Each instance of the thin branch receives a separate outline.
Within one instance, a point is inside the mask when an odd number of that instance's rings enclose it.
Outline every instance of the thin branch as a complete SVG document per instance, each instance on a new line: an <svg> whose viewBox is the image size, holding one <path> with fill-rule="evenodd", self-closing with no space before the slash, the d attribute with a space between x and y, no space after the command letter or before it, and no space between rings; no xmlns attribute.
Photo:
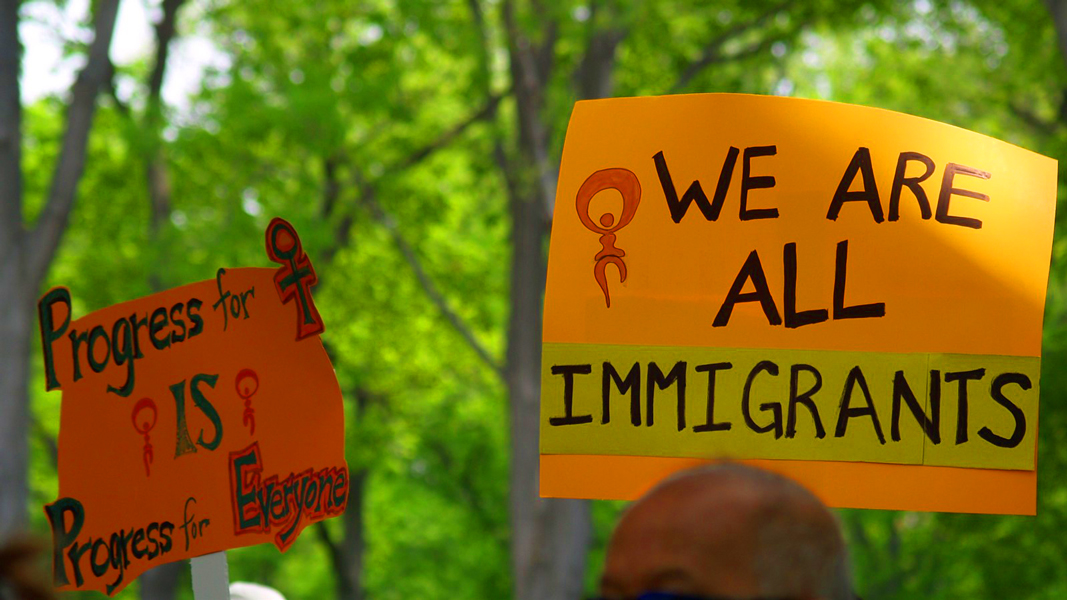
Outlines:
<svg viewBox="0 0 1067 600"><path fill-rule="evenodd" d="M321 209L321 218L326 219L331 218L336 207L340 192L340 185L337 174L339 166L340 158L336 154L323 159L323 175L324 179L323 194L323 201Z"/></svg>
<svg viewBox="0 0 1067 600"><path fill-rule="evenodd" d="M163 15L156 27L156 53L155 60L148 82L148 100L146 108L144 128L152 135L150 150L145 157L145 172L151 206L150 235L154 238L170 215L172 194L170 179L158 135L158 129L161 118L161 90L168 62L170 44L176 34L176 26L177 14L185 0L162 0ZM157 275L153 276L158 279L152 285L157 289L162 287Z"/></svg>
<svg viewBox="0 0 1067 600"><path fill-rule="evenodd" d="M184 4L185 0L163 0L162 6L163 10L163 15L160 21L156 26L156 37L157 43L155 61L149 79L149 104L158 103L161 95L161 91L168 59L170 43L176 34L176 19L179 8Z"/></svg>
<svg viewBox="0 0 1067 600"><path fill-rule="evenodd" d="M386 228L433 304L440 310L484 363L488 365L498 376L503 377L504 371L500 363L485 349L462 319L450 306L433 281L426 272L411 246L400 233L392 217L383 211L375 200L376 185L365 180L360 169L355 164L351 164L353 186L359 193L362 204L367 207L373 218ZM445 148L477 122L494 120L501 100L512 92L511 87L502 92L494 93L487 89L487 96L483 105L476 111L446 131L441 135L383 171L392 174L418 165L436 152ZM335 186L338 164L327 161L324 171L326 181L324 187L323 215L327 217L335 211L337 196L332 193L340 191ZM336 230L334 242L322 255L329 261L350 242L350 231L355 221L351 214L345 214L341 218ZM471 0L472 8L479 20L482 14L476 0ZM337 162L347 161L342 153L336 158Z"/></svg>
<svg viewBox="0 0 1067 600"><path fill-rule="evenodd" d="M761 54L769 50L774 44L787 39L790 34L785 34L778 36L772 36L751 44L729 55L722 56L720 62L722 63L740 61L756 55ZM807 23L806 21L799 24L797 28L803 28Z"/></svg>
<svg viewBox="0 0 1067 600"><path fill-rule="evenodd" d="M148 89L148 111L147 120L153 120L160 104L162 87L169 55L169 46L176 34L176 22L178 9L184 4L185 0L164 0L162 4L163 12L161 20L155 25L156 37L156 49L155 60L147 81ZM114 78L115 74L114 65L108 62L109 69L107 81L108 92L120 113L124 116L130 117L132 113L130 106L118 97Z"/></svg>
<svg viewBox="0 0 1067 600"><path fill-rule="evenodd" d="M505 375L503 367L478 340L463 320L451 307L436 285L426 272L414 250L400 232L393 218L380 207L372 196L365 196L362 201L375 219L386 228L406 261L413 271L428 297L484 363L503 379Z"/></svg>
<svg viewBox="0 0 1067 600"><path fill-rule="evenodd" d="M336 210L341 193L341 187L338 172L340 167L341 155L335 154L323 160L323 198L321 210L321 218L327 221L332 218ZM330 264L338 252L349 244L353 219L351 213L346 213L341 216L334 232L334 238L332 242L322 253L322 259L325 264Z"/></svg>
<svg viewBox="0 0 1067 600"><path fill-rule="evenodd" d="M84 170L88 139L95 111L97 94L108 81L111 69L109 51L120 0L101 0L97 3L94 21L94 39L90 46L87 64L79 74L73 86L72 99L67 111L66 126L59 158L53 177L48 199L35 228L30 255L30 272L32 277L42 277L50 264L67 224L77 191L78 183Z"/></svg>
<svg viewBox="0 0 1067 600"><path fill-rule="evenodd" d="M593 99L609 97L612 93L616 50L619 44L628 34L628 28L609 28L593 32L590 36L583 56L574 72L574 82L579 91L579 98L584 99Z"/></svg>
<svg viewBox="0 0 1067 600"><path fill-rule="evenodd" d="M490 120L495 117L500 101L512 92L510 88L500 93L490 93L482 107L446 131L434 140L417 149L409 155L382 170L392 176L399 172L416 166L437 152L445 148L478 122ZM322 214L324 218L328 218L335 212L340 191L336 172L342 161L346 160L344 153L340 153L324 161L324 182ZM323 251L324 261L330 261L349 244L354 218L348 213L341 216L335 230L333 243ZM373 195L373 184L369 184L361 180L361 174L358 169L354 169L353 178L356 188L365 196Z"/></svg>
<svg viewBox="0 0 1067 600"><path fill-rule="evenodd" d="M481 108L451 128L435 140L420 148L390 168L385 172L394 172L412 167L423 161L435 152L445 147L461 135L471 126L479 122L493 118L501 100L511 93L511 87L502 92L490 94Z"/></svg>
<svg viewBox="0 0 1067 600"><path fill-rule="evenodd" d="M468 0L469 7L480 42L479 53L479 59L481 75L480 79L488 91L491 79L490 50L489 46L490 38L480 0ZM493 158L502 175L509 199L517 196L519 184L514 177L512 172L500 128L496 127L493 132ZM547 212L547 223L551 224L551 211Z"/></svg>
<svg viewBox="0 0 1067 600"><path fill-rule="evenodd" d="M500 92L487 91L486 99L481 107L473 113L446 131L434 140L417 149L409 155L383 171L387 173L411 167L421 162L437 151L444 148L461 135L471 126L479 122L495 117L497 107L502 100L512 93L512 87L508 88ZM381 121L355 145L366 146L376 144L384 133L391 129L393 122L387 119Z"/></svg>
<svg viewBox="0 0 1067 600"><path fill-rule="evenodd" d="M480 526L494 538L498 541L503 541L504 536L500 535L499 525L493 518L481 495L474 492L475 485L471 475L472 467L476 471L477 467L470 464L457 465L455 460L448 446L439 439L431 439L426 442L426 446L432 454L436 456L441 465L440 472L447 473L457 482L450 485L447 480L441 479L437 480L438 487L450 487L461 504L467 506ZM436 471L430 470L431 478Z"/></svg>
<svg viewBox="0 0 1067 600"><path fill-rule="evenodd" d="M511 75L515 91L519 132L519 146L525 150L524 163L520 164L508 163L512 167L518 169L532 169L536 184L537 200L545 212L552 213L556 190L557 174L549 156L549 132L542 119L543 106L553 63L551 59L555 48L555 30L551 23L546 28L545 38L539 47L520 31L512 0L505 0L502 9L502 17L507 39Z"/></svg>
<svg viewBox="0 0 1067 600"><path fill-rule="evenodd" d="M333 567L335 573L340 573L344 571L345 561L341 550L339 546L333 539L329 531L327 521L320 521L315 529L318 538L325 547Z"/></svg>
<svg viewBox="0 0 1067 600"><path fill-rule="evenodd" d="M874 585L870 591L871 597L895 597L899 595L903 582L911 578L918 570L920 563L913 563L909 565L902 565L900 560L901 542L900 532L897 523L897 518L889 521L889 537L886 546L888 556L885 562L889 567L889 571L881 581Z"/></svg>
<svg viewBox="0 0 1067 600"><path fill-rule="evenodd" d="M873 551L873 545L862 520L853 512L846 521L853 543L858 546L870 557Z"/></svg>
<svg viewBox="0 0 1067 600"><path fill-rule="evenodd" d="M549 11L543 9L538 2L534 4L538 9L539 21L545 22L540 44L533 49L539 78L543 82L549 82L555 63L555 44L558 39L559 25L558 20L553 17Z"/></svg>
<svg viewBox="0 0 1067 600"><path fill-rule="evenodd" d="M110 71L107 84L107 88L108 94L116 108L123 117L128 118L132 117L132 112L130 106L118 97L117 89L115 79L115 70L112 64Z"/></svg>
<svg viewBox="0 0 1067 600"><path fill-rule="evenodd" d="M890 521L890 537L887 545L892 565L893 564L898 564L902 543L898 524L899 519L895 518Z"/></svg>
<svg viewBox="0 0 1067 600"><path fill-rule="evenodd" d="M1010 102L1009 107L1015 116L1024 123L1037 134L1047 134L1054 130L1058 124L1055 120L1044 119L1033 111L1032 109L1017 102Z"/></svg>
<svg viewBox="0 0 1067 600"><path fill-rule="evenodd" d="M486 92L489 92L491 83L491 72L489 48L489 36L486 26L485 16L481 6L481 0L468 0L468 7L477 32L479 37L478 52L479 75L478 80L481 84Z"/></svg>
<svg viewBox="0 0 1067 600"><path fill-rule="evenodd" d="M689 65L670 89L670 93L678 93L695 77L706 67L729 60L731 58L722 56L721 51L725 44L743 34L763 24L793 4L793 0L786 0L773 6L753 20L737 24L718 35L706 44L700 57Z"/></svg>

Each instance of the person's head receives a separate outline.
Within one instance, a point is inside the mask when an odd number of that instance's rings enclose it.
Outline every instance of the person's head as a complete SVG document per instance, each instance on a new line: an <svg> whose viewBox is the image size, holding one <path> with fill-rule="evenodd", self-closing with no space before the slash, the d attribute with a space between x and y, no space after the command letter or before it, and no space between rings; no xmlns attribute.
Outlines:
<svg viewBox="0 0 1067 600"><path fill-rule="evenodd" d="M738 464L726 463L686 471L661 483L625 512L610 540L600 594L610 600L636 598L650 592L664 592L697 598L812 600L849 600L853 598L846 549L836 520L826 507L803 487L779 475Z"/></svg>

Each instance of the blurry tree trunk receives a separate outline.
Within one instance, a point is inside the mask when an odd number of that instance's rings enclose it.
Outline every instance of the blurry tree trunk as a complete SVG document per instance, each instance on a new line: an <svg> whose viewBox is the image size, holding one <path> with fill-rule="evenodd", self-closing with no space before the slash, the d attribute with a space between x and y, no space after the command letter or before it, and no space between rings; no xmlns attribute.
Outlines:
<svg viewBox="0 0 1067 600"><path fill-rule="evenodd" d="M149 77L148 88L148 100L142 128L148 139L148 151L144 154L145 172L151 210L150 214L149 243L155 245L159 243L160 230L171 214L171 186L163 152L161 129L163 123L161 91L169 56L170 44L176 34L177 13L186 0L162 0L163 15L156 27L156 38L157 44L154 65ZM164 246L159 257L158 271L164 271L169 260ZM163 287L158 275L153 275L152 287L157 292Z"/></svg>
<svg viewBox="0 0 1067 600"><path fill-rule="evenodd" d="M365 546L364 525L364 509L365 487L368 474L367 468L350 471L348 506L343 516L344 538L340 546L341 562L338 580L338 600L363 600L363 559Z"/></svg>
<svg viewBox="0 0 1067 600"><path fill-rule="evenodd" d="M504 30L508 41L509 66L516 103L518 138L517 156L509 157L498 151L508 188L510 213L512 221L511 310L509 321L506 378L510 403L511 444L510 505L515 599L520 600L566 600L582 597L587 555L592 538L592 524L588 501L539 498L539 445L542 315L546 268L545 242L555 197L559 158L550 154L551 125L544 113L544 104L555 61L556 24L542 7L533 6L544 26L536 41L521 31L512 2L503 5ZM625 33L621 30L594 31L574 77L580 96L602 96L611 94L615 49Z"/></svg>
<svg viewBox="0 0 1067 600"><path fill-rule="evenodd" d="M339 600L363 600L363 559L365 547L364 528L364 503L365 487L369 472L367 466L359 465L355 468L349 468L348 476L349 480L347 506L341 517L342 525L342 536L338 541L331 535L328 521L321 521L315 527L315 532L325 548L330 559L335 588L335 597ZM351 230L354 224L353 214L342 210L341 201L342 188L339 176L342 159L342 153L334 153L322 159L323 177L322 200L320 208L320 218L324 221L336 221L332 242L322 250L318 265L319 279L315 293L321 292L324 281L322 273L330 272L329 267L340 252L350 247L352 240ZM342 393L351 400L356 421L362 418L370 395L363 390L356 388ZM336 364L332 347L326 339L322 341L331 361ZM374 192L357 185L359 195Z"/></svg>
<svg viewBox="0 0 1067 600"><path fill-rule="evenodd" d="M18 35L18 0L2 0L0 7L0 257L0 340L0 443L0 539L25 527L28 492L27 472L30 423L28 382L36 296L49 268L67 224L84 166L88 137L95 111L97 94L108 79L111 68L108 52L118 10L118 0L102 0L94 4L94 38L88 49L88 61L74 83L66 115L66 127L46 204L34 227L30 229L24 222L22 212L21 149L21 113L19 80L20 46Z"/></svg>
<svg viewBox="0 0 1067 600"><path fill-rule="evenodd" d="M1067 61L1067 0L1045 0L1051 15L1054 27L1056 32L1061 56Z"/></svg>
<svg viewBox="0 0 1067 600"><path fill-rule="evenodd" d="M539 456L538 445L540 394L541 305L544 288L545 264L543 248L545 222L542 198L535 192L512 196L510 203L513 222L512 243L511 314L509 325L507 382L510 402L511 428L511 450L510 501L515 599L523 600L575 599L581 596L588 548L591 540L591 523L588 502L539 498Z"/></svg>
<svg viewBox="0 0 1067 600"><path fill-rule="evenodd" d="M544 99L554 60L554 25L546 25L537 44L517 29L514 7L508 2L503 7L511 73L517 107L518 155L504 163L512 225L511 240L512 248L510 306L506 368L506 381L509 395L511 440L510 505L512 564L515 600L571 600L582 595L587 553L591 538L591 517L587 501L539 498L539 454L540 374L543 296L546 272L544 245L548 221L547 208L554 201L555 183L548 171L548 129L541 119Z"/></svg>
<svg viewBox="0 0 1067 600"><path fill-rule="evenodd" d="M28 453L28 381L32 301L24 286L26 254L25 234L22 227L21 192L21 110L19 92L20 45L18 35L18 1L4 0L0 7L0 255L3 259L0 263L0 339L5 340L0 346L0 482L0 541L24 525L27 496L26 488Z"/></svg>
<svg viewBox="0 0 1067 600"><path fill-rule="evenodd" d="M1057 37L1061 58L1067 63L1067 0L1045 0L1047 5ZM1055 129L1057 125L1067 124L1067 90L1064 90L1059 109L1059 113L1054 121L1049 123L1034 119L1028 108L1015 107L1016 113L1024 115L1024 121L1036 126L1039 132L1047 133Z"/></svg>
<svg viewBox="0 0 1067 600"><path fill-rule="evenodd" d="M360 600L364 599L363 588L363 570L365 547L364 516L366 487L369 471L368 467L360 465L349 470L349 486L347 506L341 518L343 529L340 541L334 540L325 521L318 524L315 529L320 540L325 546L331 562L335 584L336 596L337 600ZM370 399L370 394L358 388L349 394L353 401L356 419L361 418Z"/></svg>
<svg viewBox="0 0 1067 600"><path fill-rule="evenodd" d="M188 561L182 561L169 563L156 567L145 572L138 578L140 597L144 600L175 600L178 596L178 590L183 570L188 568Z"/></svg>
<svg viewBox="0 0 1067 600"><path fill-rule="evenodd" d="M325 546L331 562L335 584L336 596L337 600L360 600L364 599L363 588L363 569L365 546L364 521L364 503L366 483L369 473L367 467L349 470L349 491L347 507L341 518L343 525L343 538L339 541L334 540L325 521L317 524L315 529L318 536Z"/></svg>
<svg viewBox="0 0 1067 600"><path fill-rule="evenodd" d="M516 600L565 600L581 597L592 525L587 501L542 499L538 498L540 375L543 294L546 274L545 239L554 206L560 156L553 155L550 145L552 129L544 105L554 68L556 28L550 9L533 0L530 8L542 28L533 39L518 24L531 21L516 18L515 0L505 0L502 8L512 84L515 96L519 146L515 156L509 156L498 146L497 157L507 182L512 222L512 279L506 379L510 397L512 446L511 485L512 554ZM579 100L612 96L617 48L629 30L619 25L618 8L613 2L591 2L586 45L570 81ZM777 37L768 35L730 55L721 49L742 34L764 24L789 6L789 0L773 5L753 20L734 26L709 41L701 58L687 67L673 89L679 91L702 70L711 65L741 59L768 50ZM807 20L798 18L795 28L801 29Z"/></svg>
<svg viewBox="0 0 1067 600"><path fill-rule="evenodd" d="M172 203L169 176L164 159L160 131L162 124L162 105L161 93L169 55L170 44L176 34L177 12L186 0L164 0L162 4L163 14L156 26L156 51L154 64L148 80L148 100L141 128L143 135L148 136L148 151L144 153L147 189L150 202L150 216L148 236L148 244L159 249L157 268L149 276L151 289L155 292L163 290L163 282L159 274L165 270L168 262L166 248L160 241L160 231L170 216ZM176 598L182 572L187 566L186 560L161 565L147 571L138 579L140 596L144 600L172 600Z"/></svg>

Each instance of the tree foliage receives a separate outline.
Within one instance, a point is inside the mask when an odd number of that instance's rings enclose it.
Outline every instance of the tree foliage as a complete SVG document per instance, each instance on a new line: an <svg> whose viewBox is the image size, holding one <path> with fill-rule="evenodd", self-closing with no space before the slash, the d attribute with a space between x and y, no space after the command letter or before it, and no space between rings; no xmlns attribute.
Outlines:
<svg viewBox="0 0 1067 600"><path fill-rule="evenodd" d="M100 103L67 232L45 283L70 286L78 315L164 287L210 278L219 266L263 265L260 233L273 214L294 222L322 278L315 295L328 324L325 338L346 398L348 461L357 482L348 515L308 530L285 555L267 546L230 551L231 577L273 585L292 598L530 598L516 561L516 481L531 481L536 469L513 443L518 382L515 348L517 253L543 254L558 162L571 106L580 98L684 92L777 93L878 106L960 125L1058 158L1067 152L1067 76L1054 19L1044 5L1019 0L811 1L607 1L575 2L324 0L315 3L213 0L191 4L177 15L177 35L203 31L226 57L226 67L208 71L187 107L161 105L152 86L152 62L114 66L111 83L132 82L133 95L107 94ZM1062 475L1067 465L1067 375L1058 367L1067 355L1067 244L1058 226L1046 309L1038 518L841 510L863 598L1060 598L1066 596L1067 485ZM68 98L54 96L22 108L23 219L33 223L45 205L63 138ZM44 393L39 364L33 361L30 471L31 526L46 531L39 506L55 496L54 441L58 425L59 393ZM580 586L594 588L608 535L622 503L598 502L588 517L591 535L572 539L589 558ZM530 231L527 249L515 234L522 227ZM191 598L185 574L178 595Z"/></svg>

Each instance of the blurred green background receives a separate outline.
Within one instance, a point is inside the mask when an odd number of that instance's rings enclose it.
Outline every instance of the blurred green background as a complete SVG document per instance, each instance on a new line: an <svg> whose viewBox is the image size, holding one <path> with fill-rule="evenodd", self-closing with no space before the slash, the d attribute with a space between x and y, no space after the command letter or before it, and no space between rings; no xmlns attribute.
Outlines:
<svg viewBox="0 0 1067 600"><path fill-rule="evenodd" d="M540 315L550 213L565 127L576 99L690 92L749 92L853 102L928 117L993 136L1059 159L1067 156L1067 2L1062 0L746 1L319 0L312 2L249 0L4 0L0 25L0 307L4 346L0 376L0 532L25 525L47 537L42 505L56 498L55 446L61 393L44 393L33 302L48 285L69 286L77 315L161 289L213 277L218 266L268 266L258 239L272 215L294 223L322 278L315 292L346 405L348 461L353 482L347 515L309 528L286 554L264 545L229 552L231 579L270 584L291 598L559 600L595 589L605 543L622 502L535 501L536 443L510 433L536 427ZM915 598L1067 598L1067 372L1067 240L1057 226L1045 322L1037 518L840 510L851 546L858 591L867 600ZM179 564L147 574L120 594L122 598L192 598L187 565Z"/></svg>

